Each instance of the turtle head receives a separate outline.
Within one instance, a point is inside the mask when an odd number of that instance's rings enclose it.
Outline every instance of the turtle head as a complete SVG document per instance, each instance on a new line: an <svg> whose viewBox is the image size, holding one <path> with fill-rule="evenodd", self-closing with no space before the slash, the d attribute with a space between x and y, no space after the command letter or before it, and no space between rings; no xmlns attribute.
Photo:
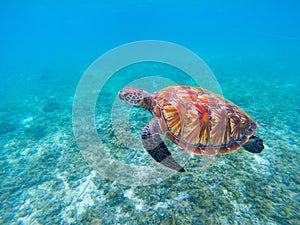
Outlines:
<svg viewBox="0 0 300 225"><path fill-rule="evenodd" d="M151 95L147 92L143 90L135 88L130 87L126 87L119 91L118 96L121 100L130 105L138 107L142 107L145 108L150 109L151 105Z"/></svg>

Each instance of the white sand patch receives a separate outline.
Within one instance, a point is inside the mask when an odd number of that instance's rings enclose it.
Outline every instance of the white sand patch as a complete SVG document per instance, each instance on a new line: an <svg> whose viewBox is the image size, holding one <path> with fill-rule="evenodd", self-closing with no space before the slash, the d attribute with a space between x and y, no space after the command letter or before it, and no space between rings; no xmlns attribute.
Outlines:
<svg viewBox="0 0 300 225"><path fill-rule="evenodd" d="M156 209L161 208L167 209L169 204L165 202L161 202L157 203L154 207L154 210L158 210Z"/></svg>
<svg viewBox="0 0 300 225"><path fill-rule="evenodd" d="M175 196L174 200L179 202L183 200L184 199L185 199L189 198L189 194L185 192L180 193L176 198Z"/></svg>
<svg viewBox="0 0 300 225"><path fill-rule="evenodd" d="M28 128L33 124L34 118L35 117L30 117L26 118L22 120L21 119L21 123L24 127Z"/></svg>
<svg viewBox="0 0 300 225"><path fill-rule="evenodd" d="M23 217L19 217L18 220L19 223L22 224L26 224L24 225L31 224L32 224L32 216L33 218L36 214L36 212L34 212L32 213L27 215ZM26 206L30 204L30 201L28 200L27 199L25 203L21 205L20 210L20 211L24 209L25 207Z"/></svg>
<svg viewBox="0 0 300 225"><path fill-rule="evenodd" d="M133 193L133 189L129 189L124 192L124 197L129 198L127 199L132 199Z"/></svg>
<svg viewBox="0 0 300 225"><path fill-rule="evenodd" d="M71 189L66 179L63 175L57 173L57 177L63 181L65 188L65 198L68 203L69 200L70 204L63 210L62 215L65 221L70 222L68 223L76 222L76 218L70 217L69 213L75 210L76 210L76 214L77 218L79 216L86 211L86 209L94 205L95 203L93 198L92 193L97 192L99 192L97 200L102 202L106 200L103 196L103 191L99 191L91 179L96 175L95 171L92 171L90 175L89 175L84 179L85 181L80 184L76 189Z"/></svg>
<svg viewBox="0 0 300 225"><path fill-rule="evenodd" d="M258 155L254 155L254 160L252 164L251 165L252 169L257 172L260 171L264 171L265 173L267 169L268 170L269 165L270 167L270 162L266 159L265 159L262 157Z"/></svg>
<svg viewBox="0 0 300 225"><path fill-rule="evenodd" d="M134 191L133 189L129 189L124 192L124 197L128 198L129 199L134 202L135 208L135 209L139 211L143 210L145 204L143 200L138 198L134 195Z"/></svg>
<svg viewBox="0 0 300 225"><path fill-rule="evenodd" d="M254 158L258 164L268 166L270 165L270 162L266 159L262 158L261 156L255 155L254 154Z"/></svg>
<svg viewBox="0 0 300 225"><path fill-rule="evenodd" d="M118 206L117 208L116 206L115 216L116 221L118 221L122 219L123 218L130 218L130 216L128 212L127 213L123 213L122 208ZM116 224L120 224L122 223L118 223Z"/></svg>

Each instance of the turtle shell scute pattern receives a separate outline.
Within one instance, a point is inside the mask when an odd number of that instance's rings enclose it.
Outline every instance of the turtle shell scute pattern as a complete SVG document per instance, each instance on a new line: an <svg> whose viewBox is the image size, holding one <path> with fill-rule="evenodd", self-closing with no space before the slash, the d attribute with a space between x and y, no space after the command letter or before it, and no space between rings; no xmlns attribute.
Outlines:
<svg viewBox="0 0 300 225"><path fill-rule="evenodd" d="M154 94L153 109L153 114L158 120L161 130L165 133L168 138L182 148L197 154L215 155L216 154L225 154L237 149L244 143L248 141L248 137L252 135L257 126L255 121L241 109L231 102L216 94L200 87L180 86L169 86Z"/></svg>

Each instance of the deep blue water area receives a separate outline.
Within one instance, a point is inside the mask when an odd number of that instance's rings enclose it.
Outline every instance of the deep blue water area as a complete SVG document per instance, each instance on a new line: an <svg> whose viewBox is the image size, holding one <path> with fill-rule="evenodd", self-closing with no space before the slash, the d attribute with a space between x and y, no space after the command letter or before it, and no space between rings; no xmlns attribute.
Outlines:
<svg viewBox="0 0 300 225"><path fill-rule="evenodd" d="M170 1L166 0L94 1L87 2L78 0L61 2L19 1L1 1L0 6L0 209L0 224L300 224L299 174L300 122L300 3L292 0L282 1ZM80 81L95 60L112 49L124 44L144 40L158 40L176 43L188 49L201 57L214 74L224 97L238 105L256 120L259 126L255 133L264 140L265 150L259 154L252 154L241 149L230 154L213 156L189 155L167 140L167 145L176 158L185 162L186 173L174 173L165 177L155 177L160 167L141 147L140 130L152 119L148 111L141 109L130 109L116 98L120 89L150 75L150 80L141 81L150 87L148 91L158 91L170 81L174 83L194 85L194 81L189 79L180 69L158 62L143 62L120 69L107 80L103 79L104 85L99 92L94 108L95 129L101 142L91 153L112 154L102 162L95 159L80 148L77 135L88 143L87 148L95 146L88 135L74 133L74 107ZM129 163L134 170L124 170ZM124 164L115 164L115 159ZM90 96L84 96L89 103Z"/></svg>

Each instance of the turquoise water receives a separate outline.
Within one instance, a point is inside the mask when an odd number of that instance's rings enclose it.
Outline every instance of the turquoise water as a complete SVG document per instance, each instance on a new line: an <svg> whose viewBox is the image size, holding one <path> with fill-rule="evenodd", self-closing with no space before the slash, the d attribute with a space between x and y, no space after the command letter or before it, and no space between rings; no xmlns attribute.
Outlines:
<svg viewBox="0 0 300 225"><path fill-rule="evenodd" d="M274 2L270 1L229 2L217 1L208 2L188 1L179 3L158 1L106 1L86 3L79 1L67 3L13 2L0 2L0 90L1 96L0 109L0 224L300 224L299 174L300 116L300 28L300 4L295 1ZM200 56L212 70L225 97L241 107L261 124L255 133L264 139L266 149L260 154L252 154L241 149L230 154L211 157L198 155L190 156L166 140L170 150L180 160L186 160L184 173L173 173L161 179L155 175L160 166L152 160L144 150L140 149L140 131L152 117L143 109L131 109L119 102L115 96L123 86L147 76L157 77L140 82L149 84L149 91L158 90L168 84L160 78L168 79L175 83L194 85L194 81L187 78L181 70L160 63L146 62L124 68L111 76L100 91L95 107L95 128L102 144L95 152L112 156L101 164L85 155L74 135L73 105L79 82L86 70L99 56L120 45L139 40L162 40L176 43L189 49ZM113 158L125 165L136 165L137 173L133 173L114 163ZM128 113L118 113L114 115L112 110L117 103L121 111L130 109ZM130 139L125 131L124 120L129 123ZM111 170L101 170L106 165L111 165ZM93 146L86 135L87 144Z"/></svg>

